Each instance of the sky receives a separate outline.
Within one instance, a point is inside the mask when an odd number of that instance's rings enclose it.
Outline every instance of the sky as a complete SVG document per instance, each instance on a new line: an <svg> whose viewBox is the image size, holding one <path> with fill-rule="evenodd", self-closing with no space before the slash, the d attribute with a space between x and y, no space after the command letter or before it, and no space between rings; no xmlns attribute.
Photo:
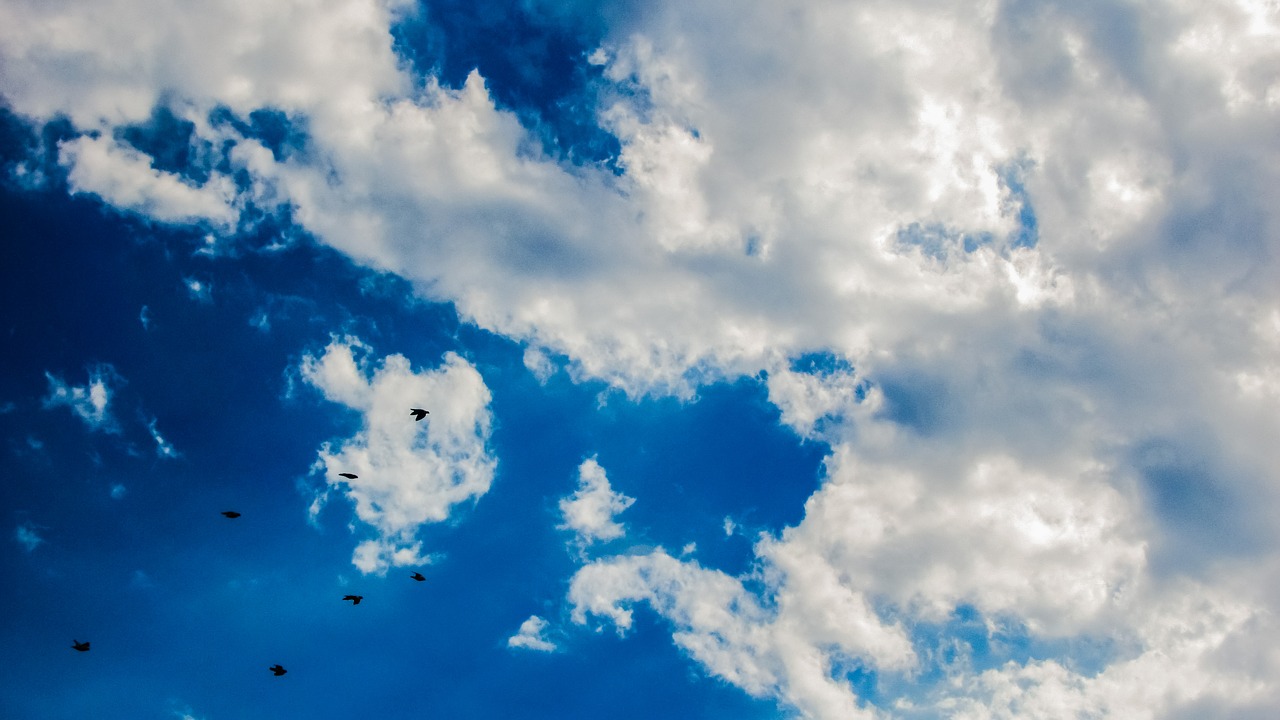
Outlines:
<svg viewBox="0 0 1280 720"><path fill-rule="evenodd" d="M163 2L159 0L10 0L0 5L0 574L0 717L201 720L273 718L679 718L724 719L1271 718L1280 699L1280 97L1280 6L1272 0L972 0L696 0Z"/></svg>

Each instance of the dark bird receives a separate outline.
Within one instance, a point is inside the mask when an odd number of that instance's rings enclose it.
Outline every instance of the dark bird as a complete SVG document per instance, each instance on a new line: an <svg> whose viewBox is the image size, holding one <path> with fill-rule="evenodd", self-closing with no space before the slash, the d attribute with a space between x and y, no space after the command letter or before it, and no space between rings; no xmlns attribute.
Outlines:
<svg viewBox="0 0 1280 720"><path fill-rule="evenodd" d="M90 650L90 642L86 641L82 642L73 639L73 649L81 652L85 652Z"/></svg>
<svg viewBox="0 0 1280 720"><path fill-rule="evenodd" d="M425 577L419 572L414 572L411 576L413 580L420 581L424 581Z"/></svg>
<svg viewBox="0 0 1280 720"><path fill-rule="evenodd" d="M415 408L411 410L411 415L413 415L416 421L420 421L424 419L426 415L430 412L424 409Z"/></svg>
<svg viewBox="0 0 1280 720"><path fill-rule="evenodd" d="M356 474L347 472L337 474L342 477L349 479L356 479L359 477Z"/></svg>
<svg viewBox="0 0 1280 720"><path fill-rule="evenodd" d="M275 676L282 676L287 673L287 670L280 665L277 664L269 668Z"/></svg>
<svg viewBox="0 0 1280 720"><path fill-rule="evenodd" d="M221 512L224 517L232 519L240 517L241 513L234 511L225 511Z"/></svg>
<svg viewBox="0 0 1280 720"><path fill-rule="evenodd" d="M358 605L364 597L360 595L347 595L343 597L343 601L352 601L353 605Z"/></svg>

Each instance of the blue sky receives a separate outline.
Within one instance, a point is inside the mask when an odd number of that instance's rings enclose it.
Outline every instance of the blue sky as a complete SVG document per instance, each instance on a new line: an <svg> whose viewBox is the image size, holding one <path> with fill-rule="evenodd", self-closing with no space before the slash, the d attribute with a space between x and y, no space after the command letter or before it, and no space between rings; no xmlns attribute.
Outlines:
<svg viewBox="0 0 1280 720"><path fill-rule="evenodd" d="M1280 430L1280 287L1275 8L1256 2L1066 3L626 2L423 3L365 0L176 9L157 0L9 4L0 11L0 329L6 337L0 392L1 663L0 716L30 718L886 718L1265 717L1280 701L1276 432Z"/></svg>

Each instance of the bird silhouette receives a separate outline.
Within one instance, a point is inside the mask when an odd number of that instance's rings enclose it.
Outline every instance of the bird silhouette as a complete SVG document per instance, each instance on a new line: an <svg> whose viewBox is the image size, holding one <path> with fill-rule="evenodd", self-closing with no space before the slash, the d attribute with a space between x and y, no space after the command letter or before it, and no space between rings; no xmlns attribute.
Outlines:
<svg viewBox="0 0 1280 720"><path fill-rule="evenodd" d="M342 598L345 601L352 601L353 605L358 605L364 597L360 595L347 595Z"/></svg>
<svg viewBox="0 0 1280 720"><path fill-rule="evenodd" d="M241 516L241 513L234 511L224 511L220 513L227 518L233 519Z"/></svg>
<svg viewBox="0 0 1280 720"><path fill-rule="evenodd" d="M342 477L349 479L356 479L359 477L356 474L347 472L337 474Z"/></svg>
<svg viewBox="0 0 1280 720"><path fill-rule="evenodd" d="M416 421L420 421L424 419L426 415L430 412L424 409L414 408L411 411L411 415L413 415Z"/></svg>
<svg viewBox="0 0 1280 720"><path fill-rule="evenodd" d="M419 572L414 572L411 576L413 580L420 581L424 581L425 577Z"/></svg>
<svg viewBox="0 0 1280 720"><path fill-rule="evenodd" d="M282 676L287 673L287 670L280 665L277 664L269 668L273 673L276 677Z"/></svg>
<svg viewBox="0 0 1280 720"><path fill-rule="evenodd" d="M76 650L81 652L85 652L90 650L90 642L86 641L82 642L73 639L73 644L72 648Z"/></svg>

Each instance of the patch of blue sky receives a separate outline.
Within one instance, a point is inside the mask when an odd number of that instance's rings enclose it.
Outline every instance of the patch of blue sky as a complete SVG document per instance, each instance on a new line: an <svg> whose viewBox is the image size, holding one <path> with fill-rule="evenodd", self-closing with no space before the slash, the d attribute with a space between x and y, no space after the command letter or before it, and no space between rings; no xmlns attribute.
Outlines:
<svg viewBox="0 0 1280 720"><path fill-rule="evenodd" d="M228 125L243 137L256 140L271 151L275 160L280 162L306 152L308 142L308 135L306 119L302 117L292 117L283 111L272 108L261 108L250 112L247 117L239 117L228 108L220 107L211 112L209 119L213 126Z"/></svg>
<svg viewBox="0 0 1280 720"><path fill-rule="evenodd" d="M540 8L537 3L512 3L487 0L468 2L458 0L441 0L420 4L415 12L406 13L393 28L396 50L409 61L418 78L435 77L445 87L460 88L471 70L480 71L497 107L514 112L524 126L541 141L545 153L571 164L596 165L620 174L617 161L621 145L615 136L598 126L597 115L601 90L605 83L602 67L588 62L588 57L600 42L606 29L598 7Z"/></svg>
<svg viewBox="0 0 1280 720"><path fill-rule="evenodd" d="M1023 158L1006 164L999 169L999 177L1002 184L1009 194L1011 202L1016 202L1018 207L1018 227L1005 242L1011 248L1034 248L1038 243L1038 220L1030 196L1026 189L1024 178L1031 165L1031 159Z"/></svg>
<svg viewBox="0 0 1280 720"><path fill-rule="evenodd" d="M791 371L816 375L850 374L854 372L854 368L848 359L832 352L823 350L802 353L790 359L789 367Z"/></svg>
<svg viewBox="0 0 1280 720"><path fill-rule="evenodd" d="M760 380L745 378L701 388L697 401L688 404L672 399L610 403L594 421L615 429L594 441L600 464L608 471L612 488L636 499L636 503L618 517L632 529L630 541L643 545L660 545L676 556L687 543L697 543L693 556L702 564L733 575L749 572L755 557L751 547L761 532L777 533L803 519L804 500L818 488L826 446L804 442L778 422L778 410L767 402L767 393ZM734 533L725 533L725 517L733 521Z"/></svg>
<svg viewBox="0 0 1280 720"><path fill-rule="evenodd" d="M1011 662L1020 665L1047 660L1052 660L1085 677L1093 677L1124 653L1114 639L1087 635L1064 637L1048 637L1033 635L1018 618L986 615L971 604L960 604L945 618L936 622L918 621L906 625L920 665L910 673L876 673L855 665L846 674L860 699L885 708L901 697L918 703L942 688L956 671L979 673L1000 668ZM895 612L881 608L881 614L893 619Z"/></svg>
<svg viewBox="0 0 1280 720"><path fill-rule="evenodd" d="M207 181L216 159L213 144L195 137L195 124L191 121L177 116L166 105L157 105L146 122L121 127L115 131L116 139L126 143L148 156L151 166L156 170L177 175L198 185Z"/></svg>
<svg viewBox="0 0 1280 720"><path fill-rule="evenodd" d="M59 162L59 142L75 138L80 134L67 118L57 118L35 127L28 119L15 114L0 102L0 161L3 171L0 175L0 181L27 189L46 188L65 191L67 171Z"/></svg>
<svg viewBox="0 0 1280 720"><path fill-rule="evenodd" d="M918 249L921 254L943 264L963 254L972 253L983 247L996 246L1003 252L1019 248L1034 248L1038 242L1038 220L1029 195L1025 187L1024 180L1030 161L1023 159L1008 163L1000 168L998 174L1001 183L1008 194L1007 205L1016 206L1017 227L1004 238L998 238L989 232L965 233L938 223L926 224L915 222L899 229L895 237L895 242L900 250Z"/></svg>
<svg viewBox="0 0 1280 720"><path fill-rule="evenodd" d="M940 263L945 263L961 253L971 253L982 247L992 244L994 237L989 233L965 233L957 232L941 224L923 224L915 222L899 229L895 237L895 243L902 250L916 248L924 255Z"/></svg>

